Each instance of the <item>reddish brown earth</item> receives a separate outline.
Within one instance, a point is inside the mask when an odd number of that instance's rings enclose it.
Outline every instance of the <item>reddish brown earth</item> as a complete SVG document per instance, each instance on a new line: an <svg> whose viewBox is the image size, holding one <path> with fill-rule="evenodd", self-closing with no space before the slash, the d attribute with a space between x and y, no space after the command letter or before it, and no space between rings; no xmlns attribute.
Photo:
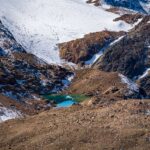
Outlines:
<svg viewBox="0 0 150 150"><path fill-rule="evenodd" d="M106 11L117 14L121 15L124 14L131 14L136 13L131 10L129 10L122 8L116 7L112 7L108 9L106 9Z"/></svg>
<svg viewBox="0 0 150 150"><path fill-rule="evenodd" d="M129 24L133 24L137 22L139 19L143 18L143 15L139 14L125 14L115 19L114 21L117 21L122 20Z"/></svg>
<svg viewBox="0 0 150 150"><path fill-rule="evenodd" d="M67 109L53 110L44 112L38 115L17 120L8 121L0 124L0 150L6 150L10 149L15 150L69 150L71 149L78 150L118 150L122 149L127 150L150 150L150 116L148 112L150 109L150 100L139 101L137 100L131 100L125 101L123 100L107 106L103 106L99 107L95 106L86 107L78 106L73 106Z"/></svg>
<svg viewBox="0 0 150 150"><path fill-rule="evenodd" d="M90 59L94 54L99 52L103 47L107 45L111 42L116 39L120 36L124 34L124 32L115 32L107 31L103 31L101 32L91 33L84 36L83 38L79 39L64 43L60 44L59 43L60 55L61 58L66 60L70 62L76 63L77 64L81 64Z"/></svg>
<svg viewBox="0 0 150 150"><path fill-rule="evenodd" d="M82 69L84 70L80 70L76 71L76 74L74 79L72 82L72 83L69 88L65 91L64 92L68 94L81 94L89 96L93 99L93 97L97 99L100 103L105 101L109 103L110 103L111 100L125 99L128 98L136 98L140 95L140 91L139 93L134 92L129 94L130 89L129 91L127 84L123 83L122 84L121 78L117 72L105 72L95 69Z"/></svg>

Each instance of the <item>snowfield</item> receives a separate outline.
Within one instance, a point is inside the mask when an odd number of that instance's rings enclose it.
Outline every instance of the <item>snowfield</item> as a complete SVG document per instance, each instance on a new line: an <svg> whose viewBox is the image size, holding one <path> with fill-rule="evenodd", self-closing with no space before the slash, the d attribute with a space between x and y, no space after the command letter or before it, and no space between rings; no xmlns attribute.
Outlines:
<svg viewBox="0 0 150 150"><path fill-rule="evenodd" d="M93 32L100 31L106 29L117 31L123 30L126 31L132 28L132 26L122 21L114 22L113 21L118 15L107 12L101 8L86 4L84 0L54 0L56 1L48 0L0 0L1 5L0 6L0 18L5 26L12 32L16 40L25 47L26 50L36 55L49 63L61 64L64 61L60 59L57 44L60 43L83 37L83 35Z"/></svg>
<svg viewBox="0 0 150 150"><path fill-rule="evenodd" d="M20 118L22 115L20 112L14 109L10 109L5 107L1 107L0 105L0 123L5 121L8 120L18 118Z"/></svg>

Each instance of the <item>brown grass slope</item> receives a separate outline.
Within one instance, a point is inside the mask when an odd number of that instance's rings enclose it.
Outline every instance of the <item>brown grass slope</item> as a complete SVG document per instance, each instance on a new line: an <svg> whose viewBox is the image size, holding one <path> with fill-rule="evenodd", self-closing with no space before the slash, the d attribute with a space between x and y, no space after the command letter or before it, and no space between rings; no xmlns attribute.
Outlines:
<svg viewBox="0 0 150 150"><path fill-rule="evenodd" d="M124 32L114 32L105 30L100 32L92 33L86 35L82 38L78 39L68 42L59 44L60 53L60 57L66 60L77 64L81 64L88 60L92 58L92 56L100 51L104 46L108 45L108 44L122 35L124 35Z"/></svg>
<svg viewBox="0 0 150 150"><path fill-rule="evenodd" d="M142 93L141 89L139 89L139 92L134 91L130 92L132 91L129 89L127 84L122 82L121 78L117 72L107 72L101 71L97 69L81 69L83 70L79 70L74 74L76 74L74 79L69 87L64 93L71 94L81 94L96 98L97 99L101 102L109 101L107 102L110 103L110 100L114 100L132 98L140 98L140 96Z"/></svg>
<svg viewBox="0 0 150 150"><path fill-rule="evenodd" d="M150 117L148 114L148 110L150 110L150 100L141 101L133 100L126 101L120 101L106 107L88 107L74 106L67 109L53 110L41 113L41 114L23 119L19 120L14 120L6 122L0 124L0 150L6 150L10 149L15 150L69 150L71 149L76 150L119 150L121 149L126 150L150 150Z"/></svg>

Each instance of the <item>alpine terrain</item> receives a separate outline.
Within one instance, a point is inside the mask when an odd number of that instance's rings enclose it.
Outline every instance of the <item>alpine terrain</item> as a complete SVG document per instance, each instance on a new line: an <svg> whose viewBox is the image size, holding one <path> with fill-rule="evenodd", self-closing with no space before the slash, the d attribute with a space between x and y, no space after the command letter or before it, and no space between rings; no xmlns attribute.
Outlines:
<svg viewBox="0 0 150 150"><path fill-rule="evenodd" d="M45 0L0 0L0 150L85 150L150 150L150 0Z"/></svg>

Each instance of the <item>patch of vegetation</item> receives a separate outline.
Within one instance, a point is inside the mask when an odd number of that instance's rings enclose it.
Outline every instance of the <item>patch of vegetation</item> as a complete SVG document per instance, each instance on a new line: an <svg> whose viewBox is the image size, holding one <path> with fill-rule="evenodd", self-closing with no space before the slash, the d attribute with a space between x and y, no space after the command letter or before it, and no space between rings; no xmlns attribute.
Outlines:
<svg viewBox="0 0 150 150"><path fill-rule="evenodd" d="M42 96L45 97L43 98L49 101L54 101L56 103L60 103L64 101L71 100L72 100L78 103L83 102L85 100L89 99L89 97L81 94L76 94L66 95L58 94L54 94L52 95L46 95Z"/></svg>
<svg viewBox="0 0 150 150"><path fill-rule="evenodd" d="M69 95L73 98L73 100L79 103L84 101L90 98L90 97L85 95L79 94L71 94L73 95Z"/></svg>

